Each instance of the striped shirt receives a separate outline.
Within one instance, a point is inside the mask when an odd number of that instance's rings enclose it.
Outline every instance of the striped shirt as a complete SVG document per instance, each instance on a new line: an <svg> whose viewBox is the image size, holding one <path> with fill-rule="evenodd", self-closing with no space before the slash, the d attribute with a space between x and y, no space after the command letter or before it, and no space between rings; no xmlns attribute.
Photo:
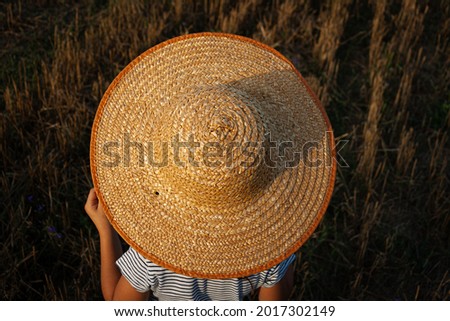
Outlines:
<svg viewBox="0 0 450 321"><path fill-rule="evenodd" d="M119 258L116 263L120 269L122 274L136 290L143 293L151 291L156 298L160 300L192 300L196 301L209 300L241 300L254 290L263 287L272 287L282 279L286 272L288 267L295 259L294 254L279 264L265 271L243 278L215 279L208 279L194 278L178 274L155 264L142 256L131 247Z"/></svg>

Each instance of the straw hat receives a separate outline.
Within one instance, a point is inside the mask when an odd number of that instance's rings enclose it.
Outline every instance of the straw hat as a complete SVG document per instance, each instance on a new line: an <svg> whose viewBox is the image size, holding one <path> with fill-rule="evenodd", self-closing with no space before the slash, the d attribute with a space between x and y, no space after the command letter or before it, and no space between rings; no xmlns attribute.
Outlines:
<svg viewBox="0 0 450 321"><path fill-rule="evenodd" d="M322 106L295 67L277 51L259 42L240 36L218 33L199 33L174 38L149 49L134 60L120 73L108 88L99 106L93 125L91 141L91 168L94 185L109 220L121 236L142 255L157 264L179 273L193 277L214 278L242 277L268 269L294 253L314 231L326 210L332 193L335 177L334 140L330 123Z"/></svg>

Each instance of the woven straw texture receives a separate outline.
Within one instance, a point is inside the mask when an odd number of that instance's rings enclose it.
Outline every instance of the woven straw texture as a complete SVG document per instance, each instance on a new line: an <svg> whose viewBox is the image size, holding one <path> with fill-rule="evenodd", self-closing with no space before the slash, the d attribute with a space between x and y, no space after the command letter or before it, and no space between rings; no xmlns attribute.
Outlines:
<svg viewBox="0 0 450 321"><path fill-rule="evenodd" d="M179 273L195 277L214 278L242 277L264 270L280 262L298 249L316 228L330 200L335 178L334 140L329 121L318 100L290 62L275 50L251 39L227 34L203 33L174 38L148 50L129 64L110 85L101 102L94 121L91 140L91 168L94 185L111 223L123 238L140 253L157 264Z"/></svg>

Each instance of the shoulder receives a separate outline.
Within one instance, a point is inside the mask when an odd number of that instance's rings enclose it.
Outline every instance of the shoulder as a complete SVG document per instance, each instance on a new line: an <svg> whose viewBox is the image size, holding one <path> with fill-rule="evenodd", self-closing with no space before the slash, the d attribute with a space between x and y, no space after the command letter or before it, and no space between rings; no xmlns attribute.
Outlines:
<svg viewBox="0 0 450 321"><path fill-rule="evenodd" d="M265 274L265 278L264 282L263 287L269 287L273 286L281 280L284 276L290 265L294 262L296 258L296 254L293 254L278 264L267 270L263 272Z"/></svg>
<svg viewBox="0 0 450 321"><path fill-rule="evenodd" d="M154 271L155 272L164 269L158 265L147 259L132 247L130 246L128 250L117 260L117 263L125 263L129 265L139 266L139 267Z"/></svg>
<svg viewBox="0 0 450 321"><path fill-rule="evenodd" d="M145 258L134 249L135 248L130 247L116 262L116 263L120 270L122 275L126 278L133 287L140 292L146 292L155 284L157 275L162 272L162 268Z"/></svg>

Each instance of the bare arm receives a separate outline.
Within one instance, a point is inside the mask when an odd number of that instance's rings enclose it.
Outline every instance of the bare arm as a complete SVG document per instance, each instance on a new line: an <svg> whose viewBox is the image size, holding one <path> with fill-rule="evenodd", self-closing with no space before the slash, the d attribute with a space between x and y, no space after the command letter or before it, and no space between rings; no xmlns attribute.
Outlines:
<svg viewBox="0 0 450 321"><path fill-rule="evenodd" d="M277 283L273 287L267 288L263 288L265 287L260 288L259 297L260 301L288 300L292 291L293 287L294 279L294 271L293 266L294 265L290 264L283 278Z"/></svg>
<svg viewBox="0 0 450 321"><path fill-rule="evenodd" d="M91 189L85 205L85 210L95 225L99 233L100 239L101 269L101 280L102 292L105 300L147 300L149 293L141 293L135 290L121 274L119 269L114 262L123 254L119 238L116 232L109 222L98 199L94 189Z"/></svg>

